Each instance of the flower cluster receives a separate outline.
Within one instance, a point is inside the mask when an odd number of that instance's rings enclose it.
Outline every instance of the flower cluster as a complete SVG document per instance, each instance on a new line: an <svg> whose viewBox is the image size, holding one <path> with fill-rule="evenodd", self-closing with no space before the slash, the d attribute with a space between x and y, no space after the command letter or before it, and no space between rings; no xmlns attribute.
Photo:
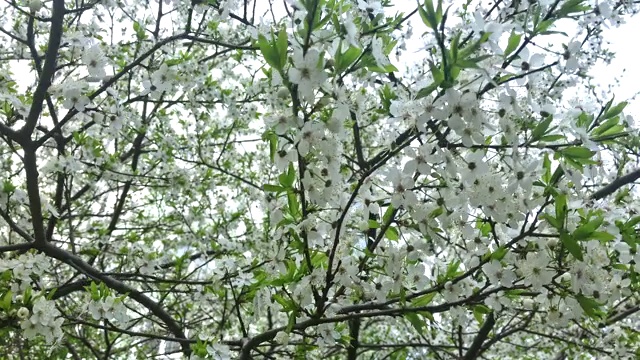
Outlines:
<svg viewBox="0 0 640 360"><path fill-rule="evenodd" d="M610 60L604 30L632 17L639 4L583 0L425 1L405 12L402 1L361 0L211 1L101 1L89 6L55 0L0 3L0 104L0 326L6 351L27 358L98 356L111 358L178 357L197 359L382 358L637 358L640 293L640 197L633 185L640 173L634 166L640 153L637 125L630 116L634 106L599 86L592 65Z"/></svg>
<svg viewBox="0 0 640 360"><path fill-rule="evenodd" d="M34 339L39 335L44 337L46 342L49 344L60 341L63 337L63 333L61 327L64 321L61 313L57 310L53 301L46 300L43 296L39 296L33 303L30 316L26 318L19 324L23 332L22 333L26 339ZM22 310L22 316L26 317L27 311Z"/></svg>

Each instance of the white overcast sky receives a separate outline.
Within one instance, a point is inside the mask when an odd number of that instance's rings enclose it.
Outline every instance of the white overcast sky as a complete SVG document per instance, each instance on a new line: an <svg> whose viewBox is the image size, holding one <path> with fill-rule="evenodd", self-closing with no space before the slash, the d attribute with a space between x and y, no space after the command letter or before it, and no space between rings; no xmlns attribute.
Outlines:
<svg viewBox="0 0 640 360"><path fill-rule="evenodd" d="M598 82L603 85L615 84L615 79L619 79L619 84L612 89L616 97L615 102L629 100L629 103L625 111L625 114L634 116L637 125L640 121L640 97L634 100L630 99L640 92L640 47L637 46L640 35L640 15L629 19L628 23L622 25L618 28L605 30L604 35L605 41L610 41L609 49L616 54L615 58L610 65L600 64L593 69L592 72Z"/></svg>

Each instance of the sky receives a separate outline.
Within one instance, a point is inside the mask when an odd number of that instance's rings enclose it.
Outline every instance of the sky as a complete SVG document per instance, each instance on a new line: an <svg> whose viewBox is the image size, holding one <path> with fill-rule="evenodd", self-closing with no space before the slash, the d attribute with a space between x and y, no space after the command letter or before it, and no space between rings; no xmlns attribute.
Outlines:
<svg viewBox="0 0 640 360"><path fill-rule="evenodd" d="M640 14L616 29L609 29L605 31L604 36L605 41L611 42L608 49L617 54L610 65L600 64L593 68L592 72L595 76L596 81L605 86L614 84L613 91L616 97L616 102L633 98L636 94L640 93L640 49L637 45L640 34ZM635 118L636 124L640 123L640 97L635 100L630 100L624 114L631 115ZM619 79L619 84L616 85L616 79Z"/></svg>

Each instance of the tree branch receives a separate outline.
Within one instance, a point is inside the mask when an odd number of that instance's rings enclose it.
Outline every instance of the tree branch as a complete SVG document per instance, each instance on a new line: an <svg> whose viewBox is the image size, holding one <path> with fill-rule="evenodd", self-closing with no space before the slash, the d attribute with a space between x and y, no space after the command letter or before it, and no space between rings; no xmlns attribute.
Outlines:
<svg viewBox="0 0 640 360"><path fill-rule="evenodd" d="M19 131L23 141L27 140L35 128L43 107L43 102L46 96L47 91L51 85L56 68L57 59L63 31L63 22L65 11L65 7L64 0L53 0L52 9L51 25L45 60L40 77L39 82L33 95L33 99L31 107L24 126Z"/></svg>
<svg viewBox="0 0 640 360"><path fill-rule="evenodd" d="M471 346L462 360L469 360L476 359L480 352L482 345L487 338L490 332L493 328L495 324L495 319L494 314L492 311L487 317L483 325L480 329L473 342Z"/></svg>
<svg viewBox="0 0 640 360"><path fill-rule="evenodd" d="M164 323L168 329L176 338L181 339L182 352L187 356L191 354L190 344L184 332L178 323L157 303L139 291L113 278L104 275L80 258L72 254L49 243L38 244L37 248L45 254L75 268L91 278L104 283L105 285L121 294L125 294L130 298L134 300L147 309Z"/></svg>
<svg viewBox="0 0 640 360"><path fill-rule="evenodd" d="M612 194L620 188L637 180L640 179L640 169L636 169L636 170L623 176L617 178L609 184L605 186L590 196L591 199L595 200L599 200L604 198Z"/></svg>

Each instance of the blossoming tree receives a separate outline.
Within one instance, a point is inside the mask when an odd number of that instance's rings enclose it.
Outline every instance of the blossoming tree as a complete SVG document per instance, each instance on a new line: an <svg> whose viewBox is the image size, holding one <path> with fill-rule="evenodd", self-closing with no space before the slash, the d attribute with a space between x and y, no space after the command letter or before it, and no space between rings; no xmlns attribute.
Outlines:
<svg viewBox="0 0 640 360"><path fill-rule="evenodd" d="M0 347L5 358L140 359L154 358L323 359L636 359L640 354L640 254L637 179L640 142L626 103L594 85L590 67L613 58L602 37L604 29L624 23L638 8L632 1L551 0L437 1L343 0L253 1L13 0L0 4L0 299Z"/></svg>

